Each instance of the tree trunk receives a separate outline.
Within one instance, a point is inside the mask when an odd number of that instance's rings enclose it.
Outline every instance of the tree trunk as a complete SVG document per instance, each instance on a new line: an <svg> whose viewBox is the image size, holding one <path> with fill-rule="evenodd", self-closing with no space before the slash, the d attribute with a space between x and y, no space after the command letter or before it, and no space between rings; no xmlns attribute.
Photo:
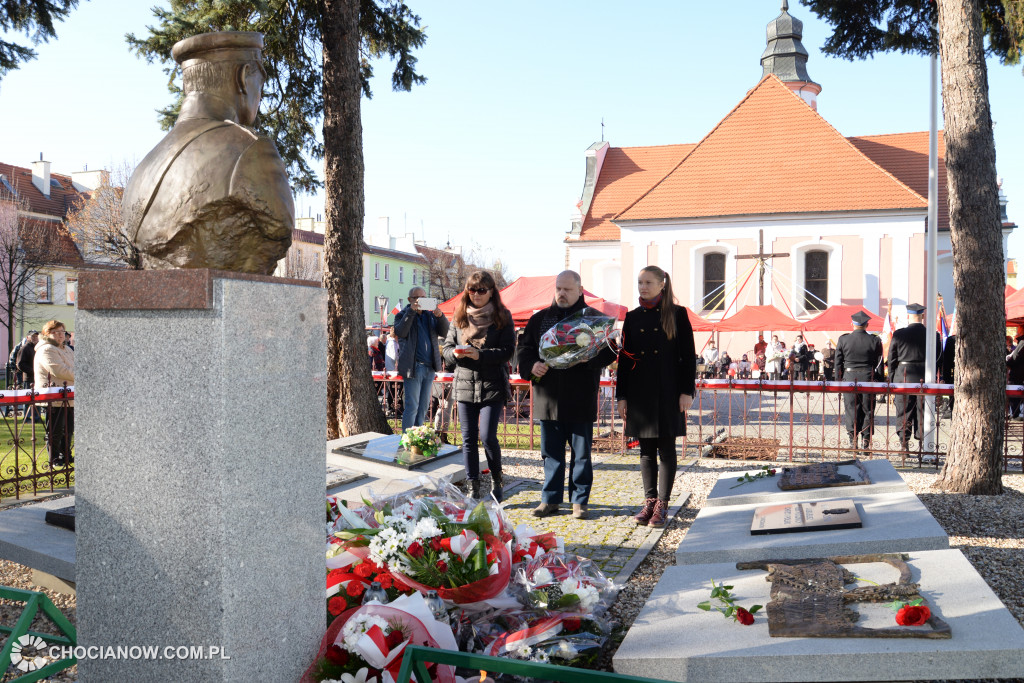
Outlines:
<svg viewBox="0 0 1024 683"><path fill-rule="evenodd" d="M322 8L324 59L323 64L325 203L326 220L324 285L328 295L328 322L327 431L329 439L370 431L391 432L377 398L367 353L362 280L362 239L364 211L364 171L360 106L361 84L359 65L359 0L324 0Z"/></svg>
<svg viewBox="0 0 1024 683"><path fill-rule="evenodd" d="M981 20L977 0L940 0L938 14L944 118L944 130L956 308L957 343L956 348L955 401L950 449L937 486L945 491L974 494L1002 494L1001 465L1004 431L1006 372L1004 353L1003 252L996 176L994 139L990 112Z"/></svg>

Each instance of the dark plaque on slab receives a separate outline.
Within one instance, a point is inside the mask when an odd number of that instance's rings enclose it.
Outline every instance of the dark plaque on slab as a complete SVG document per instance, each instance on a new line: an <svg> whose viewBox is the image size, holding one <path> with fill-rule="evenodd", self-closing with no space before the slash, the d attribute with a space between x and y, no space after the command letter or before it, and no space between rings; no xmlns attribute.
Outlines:
<svg viewBox="0 0 1024 683"><path fill-rule="evenodd" d="M755 509L750 531L751 535L759 535L831 530L853 528L860 528L862 524L855 503L850 499L833 500L771 505L759 507Z"/></svg>
<svg viewBox="0 0 1024 683"><path fill-rule="evenodd" d="M783 490L795 490L847 486L865 485L871 483L870 478L862 464L857 458L848 461L814 463L802 466L783 468L781 476L778 481L778 487Z"/></svg>
<svg viewBox="0 0 1024 683"><path fill-rule="evenodd" d="M857 625L859 614L848 606L853 603L889 603L895 601L907 603L921 599L919 584L910 582L911 574L904 555L881 554L797 560L771 560L737 563L737 570L759 569L768 571L767 581L771 582L770 602L766 605L770 637L843 637L948 639L952 637L949 625L933 613L923 626L897 626L873 628ZM877 562L889 564L901 572L898 581L886 584L856 586L859 579L842 565Z"/></svg>
<svg viewBox="0 0 1024 683"><path fill-rule="evenodd" d="M75 506L68 507L47 511L45 515L45 522L52 525L58 526L75 532Z"/></svg>
<svg viewBox="0 0 1024 683"><path fill-rule="evenodd" d="M419 468L437 460L461 452L461 448L450 445L442 445L437 454L433 456L412 453L400 445L401 435L390 435L335 448L332 452L342 455L360 458L410 470Z"/></svg>

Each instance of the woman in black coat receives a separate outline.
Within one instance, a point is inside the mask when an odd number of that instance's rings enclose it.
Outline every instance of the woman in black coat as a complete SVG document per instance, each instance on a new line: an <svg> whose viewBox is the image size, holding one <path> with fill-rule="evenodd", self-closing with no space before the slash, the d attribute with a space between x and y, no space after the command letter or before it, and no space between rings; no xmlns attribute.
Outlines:
<svg viewBox="0 0 1024 683"><path fill-rule="evenodd" d="M492 493L500 503L503 499L501 451L497 433L497 427L510 392L508 364L514 354L515 336L511 314L502 303L492 275L485 271L475 271L469 277L453 316L453 320L441 350L445 364L454 364L453 394L456 401L462 431L464 462L473 498L480 498L478 438L482 440L492 480Z"/></svg>
<svg viewBox="0 0 1024 683"><path fill-rule="evenodd" d="M692 328L685 308L675 304L669 274L655 266L646 266L638 276L640 306L627 314L624 322L622 349L619 355L616 398L619 412L625 420L625 436L640 439L640 463L645 499L642 509L635 517L637 523L657 527L664 526L677 467L676 438L686 434L684 412L690 408L695 392L695 349Z"/></svg>

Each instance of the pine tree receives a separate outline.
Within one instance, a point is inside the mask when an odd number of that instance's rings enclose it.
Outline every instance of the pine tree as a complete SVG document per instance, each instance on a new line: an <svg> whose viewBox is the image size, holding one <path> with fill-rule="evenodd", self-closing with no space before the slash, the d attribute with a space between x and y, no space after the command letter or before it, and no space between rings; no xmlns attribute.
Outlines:
<svg viewBox="0 0 1024 683"><path fill-rule="evenodd" d="M50 0L44 3L37 0L4 0L0 5L0 36L7 37L12 33L24 33L34 45L56 37L54 25L55 21L62 21L77 5L79 0ZM36 58L36 52L28 46L0 39L0 80L9 71L18 68L20 63Z"/></svg>
<svg viewBox="0 0 1024 683"><path fill-rule="evenodd" d="M392 88L403 91L426 81L416 70L416 57L411 53L427 39L416 15L400 0L172 0L170 9L154 8L158 22L143 39L129 34L126 39L139 56L164 61L175 102L161 113L163 127L170 128L177 116L181 93L174 81L177 69L171 58L171 47L180 39L203 32L219 30L259 31L265 35L264 61L268 76L257 130L275 140L296 190L311 191L322 185L303 156L325 161L326 217L324 285L328 293L328 438L369 431L391 431L378 402L366 360L361 257L364 204L364 173L359 99L372 96L369 84L373 74L373 59L386 56L394 60ZM322 138L318 137L317 124L323 118Z"/></svg>
<svg viewBox="0 0 1024 683"><path fill-rule="evenodd" d="M971 371L955 373L955 404L950 449L937 485L954 493L1001 494L1001 468L1004 428L1006 374L1002 340L1004 335L1003 262L994 141L988 96L986 53L996 55L1005 63L1018 63L1022 38L1015 0L940 0L934 3L917 0L868 0L860 3L843 0L804 0L804 4L835 28L825 44L824 52L849 59L863 58L881 50L941 54L945 146L958 337L955 365Z"/></svg>

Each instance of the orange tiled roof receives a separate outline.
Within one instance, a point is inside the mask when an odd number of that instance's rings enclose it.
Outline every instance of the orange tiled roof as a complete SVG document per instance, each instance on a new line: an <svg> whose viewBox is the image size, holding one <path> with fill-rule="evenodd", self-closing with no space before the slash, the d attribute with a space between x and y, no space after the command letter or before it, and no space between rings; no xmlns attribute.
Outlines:
<svg viewBox="0 0 1024 683"><path fill-rule="evenodd" d="M24 221L22 227L21 238L28 260L43 264L76 267L84 266L85 262L66 227L61 222L29 218Z"/></svg>
<svg viewBox="0 0 1024 683"><path fill-rule="evenodd" d="M637 147L611 147L607 151L595 189L594 196L582 226L579 240L618 240L620 228L611 221L615 216L660 180L684 158L695 147L693 143L672 145Z"/></svg>
<svg viewBox="0 0 1024 683"><path fill-rule="evenodd" d="M30 168L19 167L0 162L0 174L4 175L18 193L18 197L28 204L27 210L34 213L45 214L65 219L69 210L74 207L76 200L84 194L74 189L71 176L51 172L50 177L60 183L61 187L51 185L49 198L36 188L32 181L32 172ZM0 193L6 194L6 188L0 187Z"/></svg>
<svg viewBox="0 0 1024 683"><path fill-rule="evenodd" d="M616 220L633 220L789 213L924 208L927 201L861 152L772 74L764 78L686 157L667 177L618 215Z"/></svg>

